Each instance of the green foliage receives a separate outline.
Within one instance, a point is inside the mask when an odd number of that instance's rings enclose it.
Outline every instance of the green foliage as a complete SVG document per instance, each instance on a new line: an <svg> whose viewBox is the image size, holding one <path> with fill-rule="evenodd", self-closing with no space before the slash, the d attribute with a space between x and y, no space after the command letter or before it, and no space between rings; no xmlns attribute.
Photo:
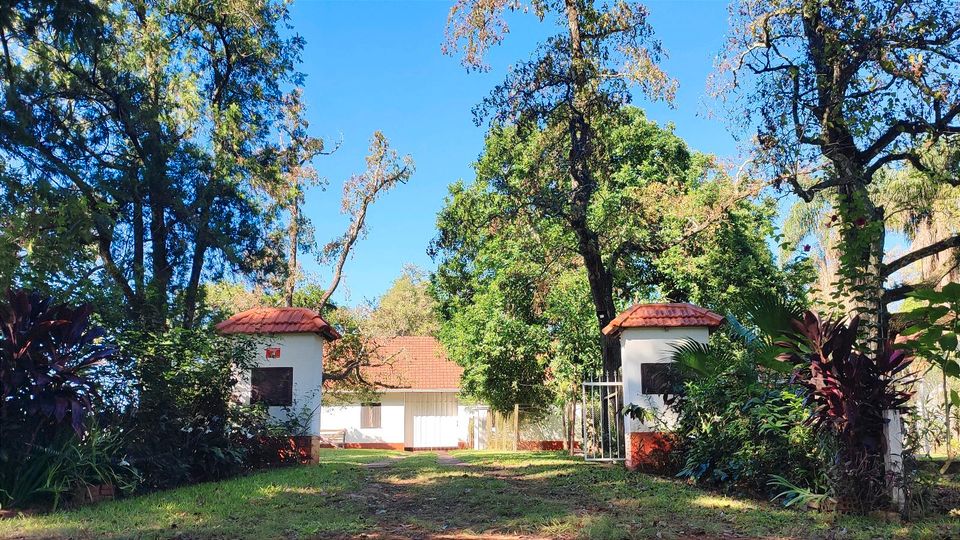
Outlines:
<svg viewBox="0 0 960 540"><path fill-rule="evenodd" d="M809 416L802 389L791 386L783 386L774 380L765 383L761 379L751 358L742 352L718 358L725 366L689 380L674 406L679 415L676 431L682 438L681 449L684 465L679 475L696 481L731 489L741 488L773 495L768 484L771 475L778 474L796 484L811 487L819 485L825 470L824 457L813 430L804 423Z"/></svg>
<svg viewBox="0 0 960 540"><path fill-rule="evenodd" d="M252 367L255 356L255 342L246 339L216 336L205 330L176 329L161 334L129 333L124 336L123 351L135 359L136 391L135 404L130 413L130 424L128 429L130 460L143 474L145 487L165 487L229 476L244 467L245 450L232 436L233 393L237 374Z"/></svg>
<svg viewBox="0 0 960 540"><path fill-rule="evenodd" d="M806 402L807 392L800 386L789 383L786 377L794 369L777 358L786 350L782 340L793 330L793 323L801 312L801 304L776 295L766 294L742 300L743 322L729 314L723 331L714 333L708 345L690 341L675 346L673 357L686 381L673 406L678 413L677 432L684 442L682 449L685 464L681 476L731 489L739 487L775 495L770 489L779 484L769 482L773 474L793 484L815 489L824 484L828 449L807 423L811 410Z"/></svg>
<svg viewBox="0 0 960 540"><path fill-rule="evenodd" d="M744 319L742 323L733 313L726 316L725 333L714 334L710 343L705 344L690 340L674 346L672 358L684 370L695 376L710 377L718 375L745 355L757 366L775 373L791 373L792 367L779 360L779 355L785 351L782 340L793 329L793 321L800 316L802 304L795 300L789 300L775 294L760 294L740 300Z"/></svg>
<svg viewBox="0 0 960 540"><path fill-rule="evenodd" d="M553 396L562 400L585 374L599 369L601 354L595 300L576 235L569 229L564 212L565 195L555 187L567 178L542 159L554 134L543 131L526 132L509 127L490 130L484 153L475 166L477 176L473 184L454 183L437 221L438 232L430 252L441 261L431 280L444 327L441 336L453 359L465 366L472 377L494 376L479 345L491 322L505 320L525 330L512 332L514 349L527 351L517 372L530 373L536 364L550 369L541 379ZM598 121L597 139L609 155L611 171L597 170L597 190L589 205L589 227L597 233L605 264L610 268L614 301L621 310L637 299L691 301L722 312L743 313L743 298L772 290L795 298L800 292L791 270L778 269L767 244L773 207L738 197L731 182L708 156L693 152L669 129L648 120L640 109L626 107ZM689 223L702 224L703 229L690 237ZM547 341L534 347L524 341L535 336ZM496 339L497 345L507 347L503 336ZM544 357L535 362L533 348Z"/></svg>
<svg viewBox="0 0 960 540"><path fill-rule="evenodd" d="M493 408L502 412L512 410L515 403L530 407L543 406L552 401L546 386L546 355L549 339L544 328L511 309L501 290L494 289L476 297L473 304L462 309L454 319L444 325L441 338L449 355L464 367L461 386L463 392L488 404Z"/></svg>
<svg viewBox="0 0 960 540"><path fill-rule="evenodd" d="M767 483L770 487L781 491L774 496L772 500L781 500L786 507L796 506L800 508L828 509L832 502L830 495L823 489L815 491L808 488L795 485L786 478L779 475L771 475L771 480Z"/></svg>
<svg viewBox="0 0 960 540"><path fill-rule="evenodd" d="M398 278L394 280L390 287L380 298L363 324L365 332L371 337L414 336L435 336L439 330L439 323L436 314L436 302L430 294L428 277L422 270L412 265L406 265Z"/></svg>
<svg viewBox="0 0 960 540"><path fill-rule="evenodd" d="M15 508L41 504L51 504L55 510L63 498L68 498L79 489L89 486L110 485L124 493L132 492L140 482L139 472L126 461L123 434L119 429L107 429L94 423L80 436L72 433L62 434L55 440L41 444L31 443L15 465L0 467L0 507L10 506Z"/></svg>
<svg viewBox="0 0 960 540"><path fill-rule="evenodd" d="M286 34L287 5L278 1L197 2L193 0L64 4L35 0L19 3L2 22L7 45L1 54L8 68L0 76L0 101L7 114L0 122L0 152L6 165L0 173L0 250L13 256L0 257L0 280L121 307L103 314L111 327L193 325L201 278L229 269L244 271L265 266L272 220L263 211L263 189L277 180L276 153L269 150L282 103L281 86L300 80L293 68L302 47L302 37Z"/></svg>
<svg viewBox="0 0 960 540"><path fill-rule="evenodd" d="M960 357L958 357L958 335L960 335L960 284L951 282L938 289L918 289L908 294L908 299L913 301L915 307L904 314L904 319L911 325L901 333L908 338L905 345L915 356L926 361L930 368L938 368L941 375L941 386L943 409L943 433L948 459L941 470L941 474L947 471L954 456L954 451L952 445L954 425L954 409L960 406L960 394L948 384L948 379L955 380L960 378Z"/></svg>
<svg viewBox="0 0 960 540"><path fill-rule="evenodd" d="M960 365L957 354L958 338L960 331L960 283L948 283L939 290L929 289L922 289L912 292L907 295L921 305L905 313L904 318L911 325L901 333L909 338L908 344L913 353L937 366L949 377L960 377Z"/></svg>

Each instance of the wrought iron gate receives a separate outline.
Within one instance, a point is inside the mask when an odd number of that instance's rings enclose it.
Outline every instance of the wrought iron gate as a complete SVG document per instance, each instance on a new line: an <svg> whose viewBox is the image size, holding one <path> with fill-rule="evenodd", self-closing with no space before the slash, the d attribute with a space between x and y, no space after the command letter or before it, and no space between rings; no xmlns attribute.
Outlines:
<svg viewBox="0 0 960 540"><path fill-rule="evenodd" d="M612 380L608 378L604 380L586 381L582 384L583 402L581 410L582 420L582 447L585 461L623 461L625 457L625 443L623 409L624 404L622 381Z"/></svg>

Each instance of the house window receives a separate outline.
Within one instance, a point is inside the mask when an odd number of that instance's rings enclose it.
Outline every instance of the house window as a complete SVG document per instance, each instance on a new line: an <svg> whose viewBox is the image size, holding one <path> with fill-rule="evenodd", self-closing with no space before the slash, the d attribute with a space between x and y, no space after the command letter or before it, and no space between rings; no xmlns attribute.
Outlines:
<svg viewBox="0 0 960 540"><path fill-rule="evenodd" d="M670 394L674 393L674 388L676 380L676 371L672 363L643 363L641 366L641 381L642 393L646 395L657 395Z"/></svg>
<svg viewBox="0 0 960 540"><path fill-rule="evenodd" d="M361 428L381 428L381 403L363 403L361 406Z"/></svg>
<svg viewBox="0 0 960 540"><path fill-rule="evenodd" d="M253 368L251 375L251 403L263 403L269 406L291 406L293 401L293 367L270 367L268 368Z"/></svg>

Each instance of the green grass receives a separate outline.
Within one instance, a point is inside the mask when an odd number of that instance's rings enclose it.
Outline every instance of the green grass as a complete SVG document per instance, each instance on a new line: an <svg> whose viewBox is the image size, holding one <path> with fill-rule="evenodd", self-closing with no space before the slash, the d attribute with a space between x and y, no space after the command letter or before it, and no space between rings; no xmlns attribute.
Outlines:
<svg viewBox="0 0 960 540"><path fill-rule="evenodd" d="M274 470L216 483L202 484L64 512L0 520L0 538L268 538L351 537L366 534L394 537L461 536L489 534L605 539L624 538L680 538L735 535L754 537L839 538L960 538L960 519L945 516L917 523L901 524L866 518L839 517L788 510L769 503L727 497L687 486L679 481L624 471L622 467L588 463L556 453L519 453L453 452L467 467L439 465L435 454L348 450L324 452L320 464ZM392 456L405 456L388 467L371 469L362 465Z"/></svg>

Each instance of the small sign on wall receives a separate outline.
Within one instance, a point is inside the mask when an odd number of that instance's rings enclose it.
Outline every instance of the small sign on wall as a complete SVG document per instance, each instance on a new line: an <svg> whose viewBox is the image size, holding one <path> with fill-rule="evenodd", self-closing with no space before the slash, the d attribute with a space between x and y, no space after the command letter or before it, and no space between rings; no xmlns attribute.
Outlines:
<svg viewBox="0 0 960 540"><path fill-rule="evenodd" d="M276 359L280 358L280 351L281 351L280 347L270 347L265 349L265 357L268 359Z"/></svg>

